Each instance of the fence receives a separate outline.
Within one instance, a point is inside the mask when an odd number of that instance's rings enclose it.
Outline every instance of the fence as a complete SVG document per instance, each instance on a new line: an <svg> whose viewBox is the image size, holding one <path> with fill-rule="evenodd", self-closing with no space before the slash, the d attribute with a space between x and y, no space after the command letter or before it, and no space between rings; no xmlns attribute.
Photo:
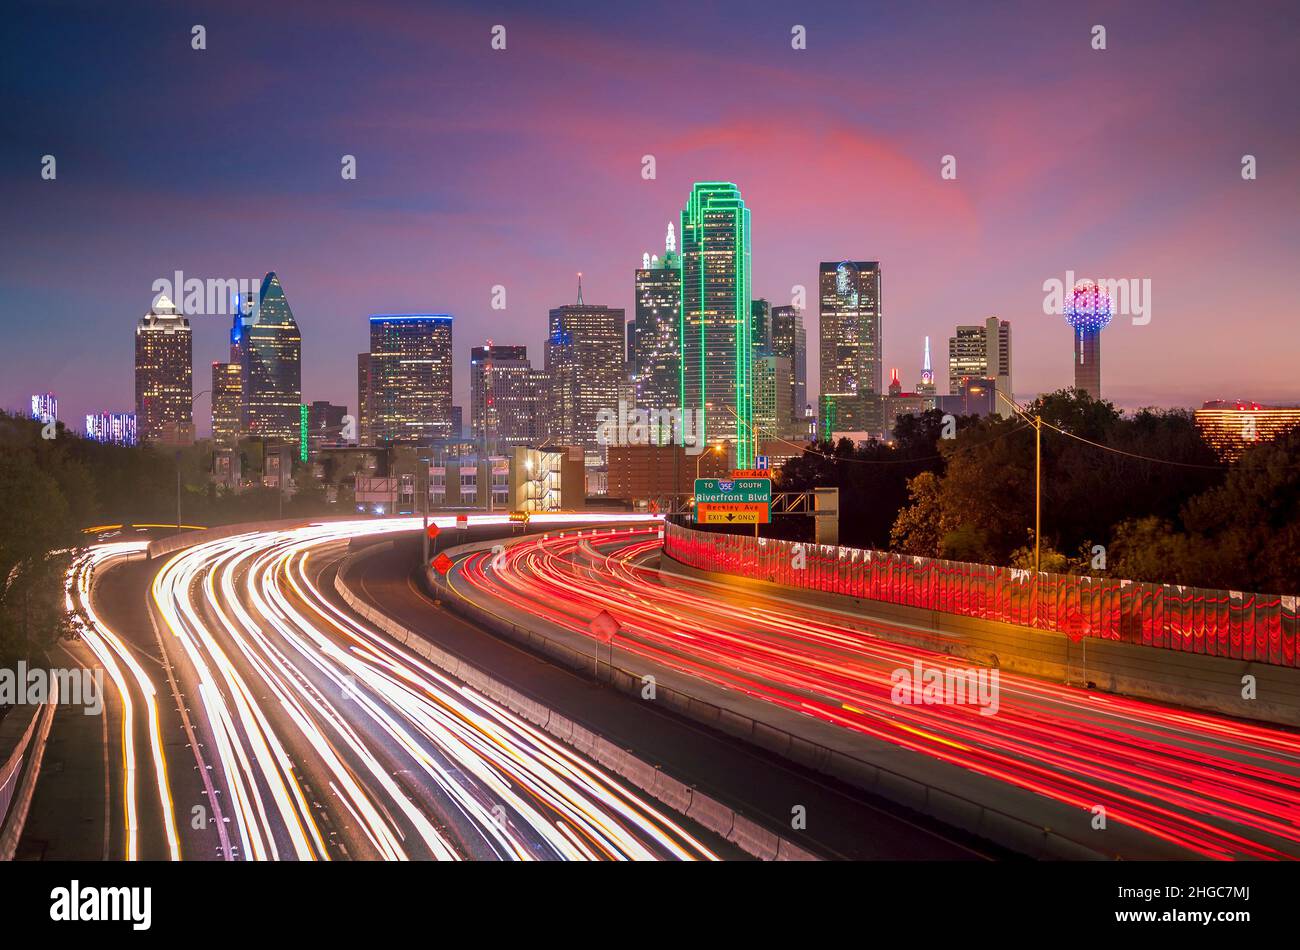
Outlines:
<svg viewBox="0 0 1300 950"><path fill-rule="evenodd" d="M1058 632L1076 639L1088 637L1297 668L1296 643L1300 622L1296 596L1259 594L1114 579L1044 573L884 552L697 531L669 523L665 537L665 553L682 563L703 570L735 574L783 585Z"/></svg>

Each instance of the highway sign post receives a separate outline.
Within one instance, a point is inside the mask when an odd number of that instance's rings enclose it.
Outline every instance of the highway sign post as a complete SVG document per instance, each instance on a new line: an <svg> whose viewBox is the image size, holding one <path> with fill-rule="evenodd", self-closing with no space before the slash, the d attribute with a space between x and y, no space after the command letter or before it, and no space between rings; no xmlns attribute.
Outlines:
<svg viewBox="0 0 1300 950"><path fill-rule="evenodd" d="M763 477L725 478L699 478L695 480L695 522L701 524L770 524L771 489L771 479Z"/></svg>

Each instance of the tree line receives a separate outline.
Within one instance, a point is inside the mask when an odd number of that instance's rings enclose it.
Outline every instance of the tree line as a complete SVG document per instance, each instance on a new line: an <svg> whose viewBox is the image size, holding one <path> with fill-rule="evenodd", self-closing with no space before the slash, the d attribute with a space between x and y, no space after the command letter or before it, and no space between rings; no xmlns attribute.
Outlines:
<svg viewBox="0 0 1300 950"><path fill-rule="evenodd" d="M1292 593L1300 591L1300 432L1250 447L1233 465L1221 464L1186 411L1145 409L1129 415L1073 389L1040 396L1024 410L1042 419L1042 534L1040 560L1043 570L1252 591ZM780 474L779 491L839 486L841 543L933 557L1023 567L1032 567L1035 494L1035 425L1020 416L951 419L934 409L920 416L899 418L893 444L824 443L785 464ZM796 536L803 526L787 518L773 526L775 535Z"/></svg>

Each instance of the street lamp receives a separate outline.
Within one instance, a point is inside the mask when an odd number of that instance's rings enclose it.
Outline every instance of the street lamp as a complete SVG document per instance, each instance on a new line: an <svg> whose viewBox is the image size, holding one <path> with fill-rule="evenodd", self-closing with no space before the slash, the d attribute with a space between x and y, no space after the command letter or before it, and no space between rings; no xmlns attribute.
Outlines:
<svg viewBox="0 0 1300 950"><path fill-rule="evenodd" d="M708 452L703 452L697 460L697 471L696 478L700 479L700 467L704 458L708 456ZM710 450L715 454L719 455L723 454L725 448L723 444L720 443L713 446Z"/></svg>
<svg viewBox="0 0 1300 950"><path fill-rule="evenodd" d="M181 449L177 448L174 455L176 470L176 483L177 493L176 497L177 511L177 530L179 534L182 530L181 497ZM192 396L191 403L191 425L193 425L193 405L198 398L211 392L211 390L204 390Z"/></svg>

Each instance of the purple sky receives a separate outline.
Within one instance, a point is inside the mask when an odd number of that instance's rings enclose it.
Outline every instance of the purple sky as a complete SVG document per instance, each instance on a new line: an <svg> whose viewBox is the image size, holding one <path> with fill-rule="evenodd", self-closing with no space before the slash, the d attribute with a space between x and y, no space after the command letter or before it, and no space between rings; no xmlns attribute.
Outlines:
<svg viewBox="0 0 1300 950"><path fill-rule="evenodd" d="M1015 387L1021 397L1071 384L1071 336L1061 317L1042 313L1043 281L1066 275L1151 279L1151 323L1138 327L1121 315L1104 334L1103 393L1123 405L1194 405L1213 397L1298 402L1296 308L1286 293L1300 256L1300 105L1294 92L1300 19L1296 4L683 4L512 4L349 3L271 4L226 0L220 4L22 4L9 23L17 40L0 67L6 133L0 140L2 407L25 407L29 393L53 388L74 427L89 409L133 409L133 324L150 305L152 282L178 269L193 277L236 278L277 270L302 329L304 397L355 405L355 353L366 348L368 313L428 310L455 314L457 401L466 400L468 348L482 342L525 343L539 366L548 308L573 300L579 270L587 301L633 309L633 272L644 250L658 251L694 180L736 181L753 213L753 293L786 303L796 283L809 288L809 342L815 341L817 262L847 258L882 261L885 363L913 385L919 373L923 337L929 333L941 390L952 327L996 315L1013 323ZM228 317L195 316L196 391L208 388L208 364L224 357ZM341 180L341 155L357 156L358 180ZM43 154L57 156L58 180L40 180ZM207 26L207 50L190 49L192 24ZM1257 155L1259 180L1242 181L1241 159ZM507 287L508 310L490 309L492 285ZM957 181L940 179L942 155L957 157ZM506 25L507 50L490 49L492 25ZM1107 27L1107 50L1090 48L1092 25ZM791 49L792 25L807 27L808 49ZM641 179L642 155L656 156L657 179ZM200 432L207 430L208 397L195 403ZM816 391L816 345L810 345L810 393Z"/></svg>

